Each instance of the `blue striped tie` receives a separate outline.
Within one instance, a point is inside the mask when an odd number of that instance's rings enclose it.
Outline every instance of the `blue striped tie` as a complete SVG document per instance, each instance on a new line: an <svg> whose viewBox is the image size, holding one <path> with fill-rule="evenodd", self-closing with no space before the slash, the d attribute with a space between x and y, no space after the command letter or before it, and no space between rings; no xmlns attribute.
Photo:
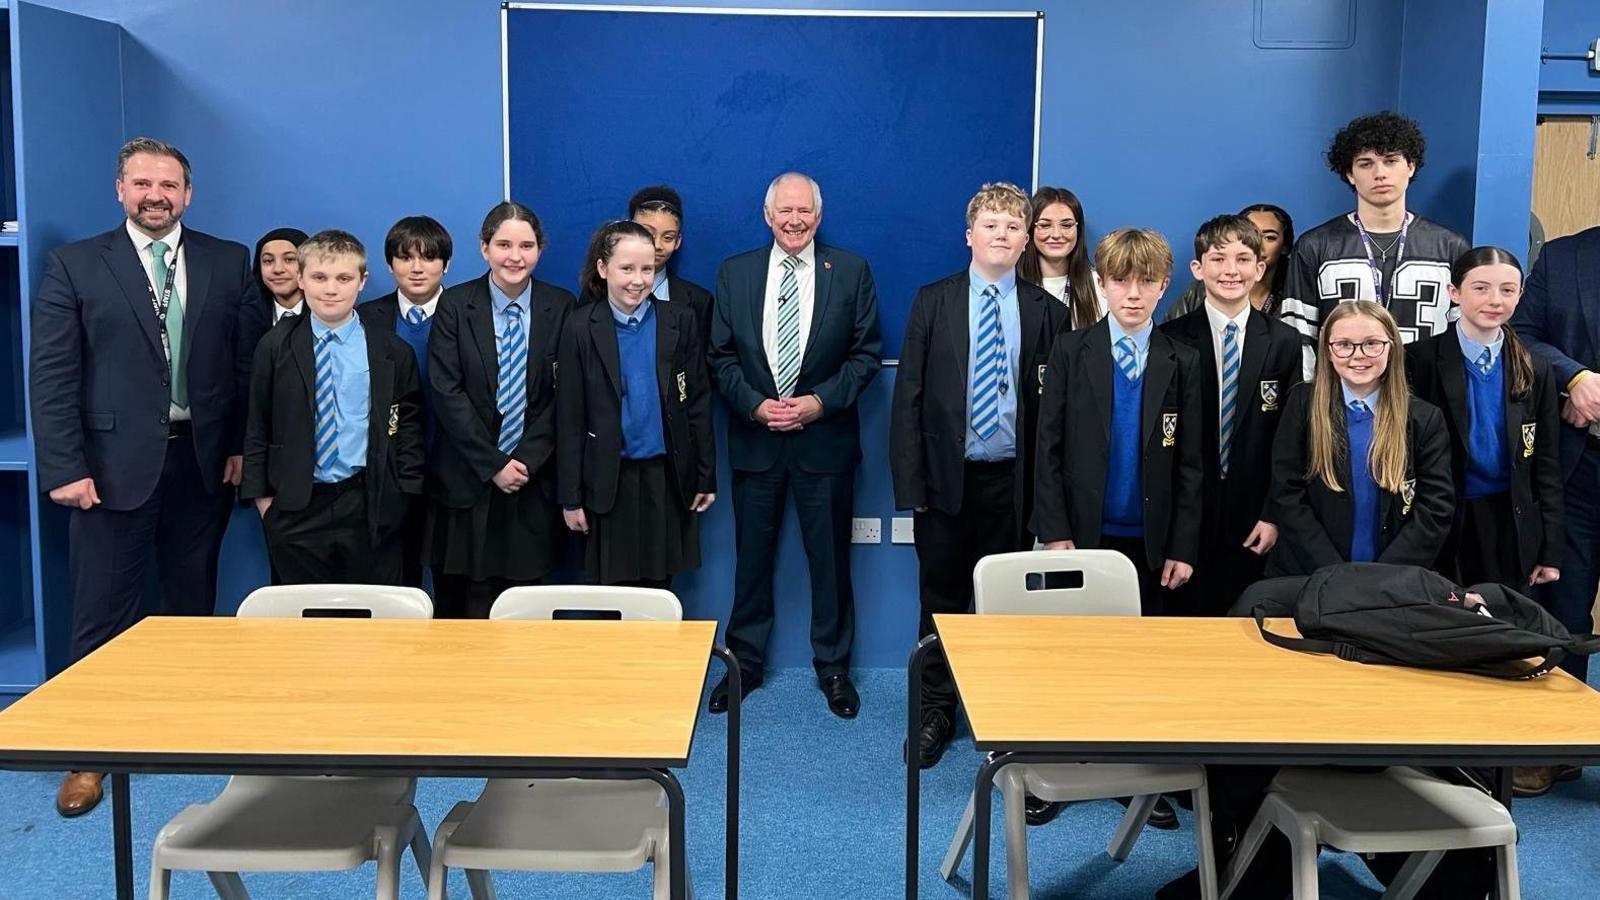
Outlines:
<svg viewBox="0 0 1600 900"><path fill-rule="evenodd" d="M1006 386L1006 365L1007 355L1001 323L997 286L990 284L983 291L975 356L976 362L973 386L972 415L971 427L980 438L987 440L1000 429L1000 397Z"/></svg>
<svg viewBox="0 0 1600 900"><path fill-rule="evenodd" d="M426 320L427 316L422 307L414 306L407 312L406 318L409 323L414 326L421 326Z"/></svg>
<svg viewBox="0 0 1600 900"><path fill-rule="evenodd" d="M1364 401L1358 399L1349 401L1348 407L1351 412L1360 415L1368 412L1368 407Z"/></svg>
<svg viewBox="0 0 1600 900"><path fill-rule="evenodd" d="M507 325L499 345L497 409L503 416L497 447L504 453L510 454L522 439L527 399L526 379L527 359L527 343L523 328L520 307L513 304L506 308Z"/></svg>
<svg viewBox="0 0 1600 900"><path fill-rule="evenodd" d="M1485 348L1475 364L1486 377L1492 373L1493 363L1493 356L1490 348L1486 347Z"/></svg>
<svg viewBox="0 0 1600 900"><path fill-rule="evenodd" d="M1123 337L1116 343L1116 363L1124 375L1131 381L1137 380L1139 372L1136 347L1132 339L1128 337Z"/></svg>
<svg viewBox="0 0 1600 900"><path fill-rule="evenodd" d="M780 285L777 334L778 338L777 369L775 376L775 384L780 398L792 397L800 369L800 337L798 283L795 272L797 261L795 257L786 256L781 264L783 269Z"/></svg>
<svg viewBox="0 0 1600 900"><path fill-rule="evenodd" d="M332 332L327 332L316 340L314 351L316 374L315 398L316 402L316 469L325 472L338 460L336 409L335 395L336 391L333 357L329 344L333 336Z"/></svg>
<svg viewBox="0 0 1600 900"><path fill-rule="evenodd" d="M1230 321L1225 328L1222 352L1222 374L1219 409L1220 466L1223 476L1227 475L1230 463L1231 447L1234 432L1237 404L1239 361L1238 325Z"/></svg>

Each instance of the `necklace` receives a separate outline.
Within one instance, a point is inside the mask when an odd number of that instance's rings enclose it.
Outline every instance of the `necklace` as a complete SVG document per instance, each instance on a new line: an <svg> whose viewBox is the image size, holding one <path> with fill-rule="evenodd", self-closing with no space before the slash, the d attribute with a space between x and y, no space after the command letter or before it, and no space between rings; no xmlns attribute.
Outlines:
<svg viewBox="0 0 1600 900"><path fill-rule="evenodd" d="M1375 236L1372 238L1374 246L1378 249L1380 259L1386 260L1389 253L1393 251L1400 239L1400 234L1396 233L1392 238L1387 247L1380 244Z"/></svg>

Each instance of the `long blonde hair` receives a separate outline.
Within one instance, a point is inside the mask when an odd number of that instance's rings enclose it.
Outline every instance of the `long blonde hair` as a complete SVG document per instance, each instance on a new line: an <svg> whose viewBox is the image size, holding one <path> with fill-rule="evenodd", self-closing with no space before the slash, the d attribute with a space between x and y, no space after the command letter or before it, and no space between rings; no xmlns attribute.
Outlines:
<svg viewBox="0 0 1600 900"><path fill-rule="evenodd" d="M1405 374L1403 344L1391 314L1381 306L1368 300L1339 303L1325 320L1320 334L1308 425L1307 479L1319 478L1332 491L1343 492L1338 473L1349 453L1343 396L1340 377L1335 370L1328 339L1335 324L1347 318L1366 317L1379 322L1389 342L1387 365L1379 383L1372 442L1366 463L1375 482L1384 490L1399 494L1406 476L1410 395Z"/></svg>

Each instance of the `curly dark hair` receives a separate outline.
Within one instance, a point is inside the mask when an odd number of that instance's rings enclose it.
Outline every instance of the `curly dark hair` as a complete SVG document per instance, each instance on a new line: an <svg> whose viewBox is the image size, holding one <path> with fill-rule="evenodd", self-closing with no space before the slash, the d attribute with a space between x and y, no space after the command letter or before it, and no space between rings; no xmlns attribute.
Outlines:
<svg viewBox="0 0 1600 900"><path fill-rule="evenodd" d="M1422 131L1414 120L1391 111L1384 111L1376 114L1360 117L1351 121L1334 136L1326 152L1326 159L1330 169L1344 181L1353 170L1355 158L1362 153L1370 151L1381 155L1398 154L1414 165L1418 173L1423 168L1426 141Z"/></svg>

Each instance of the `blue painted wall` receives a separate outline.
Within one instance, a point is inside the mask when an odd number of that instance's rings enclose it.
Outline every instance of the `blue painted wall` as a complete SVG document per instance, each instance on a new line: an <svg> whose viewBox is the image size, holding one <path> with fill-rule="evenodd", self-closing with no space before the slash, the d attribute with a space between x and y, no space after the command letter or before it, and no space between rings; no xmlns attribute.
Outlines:
<svg viewBox="0 0 1600 900"><path fill-rule="evenodd" d="M1543 0L1543 47L1546 52L1568 54L1585 52L1600 34L1600 4L1590 0ZM1593 73L1586 62L1573 60L1554 60L1543 63L1540 74L1540 88L1548 100L1569 104L1581 104L1583 108L1571 107L1572 112L1600 113L1600 74Z"/></svg>
<svg viewBox="0 0 1600 900"><path fill-rule="evenodd" d="M1543 0L1488 0L1485 13L1485 34L1494 36L1483 48L1480 113L1478 121L1478 161L1474 200L1473 243L1505 246L1527 261L1539 84L1541 73L1538 56L1544 10Z"/></svg>
<svg viewBox="0 0 1600 900"><path fill-rule="evenodd" d="M1405 10L1399 98L1399 111L1418 120L1427 138L1425 164L1407 195L1408 207L1465 235L1472 234L1473 208L1473 183L1477 173L1478 133L1485 26L1483 3L1458 0L1407 0Z"/></svg>
<svg viewBox="0 0 1600 900"><path fill-rule="evenodd" d="M248 242L273 225L346 226L376 244L392 219L425 211L442 220L461 244L450 278L462 279L482 271L471 239L483 210L501 193L499 6L490 0L446 4L424 0L228 4L194 0L56 0L55 4L114 19L128 29L123 48L127 134L151 132L184 146L196 166L195 201L187 219L197 227ZM1069 186L1084 197L1091 240L1123 224L1158 227L1174 242L1181 267L1198 221L1258 200L1289 207L1301 231L1350 207L1350 190L1326 169L1320 156L1332 131L1352 116L1401 104L1403 56L1425 39L1402 5L1388 0L1358 0L1354 44L1347 49L1262 49L1255 45L1251 2L1244 0L1166 0L1108 4L1047 0L1040 181ZM916 604L915 558L910 546L858 546L854 564L861 617L857 660L865 665L902 665L913 636ZM889 517L886 416L894 371L886 370L862 401L866 459L858 479L857 514ZM729 602L732 556L726 484L705 531L705 570L679 586L693 615L723 614ZM807 666L804 560L791 526L778 566L781 613L772 660L778 665ZM241 511L225 547L224 608L265 578L258 525ZM1470 182L1449 193L1448 165L1429 164L1429 206L1471 208ZM983 0L890 0L873 8L967 9L1001 8ZM1308 12L1292 0L1262 0L1278 26ZM108 178L101 207L107 227L117 216ZM392 289L385 271L371 278L369 295ZM1413 105L1428 108L1423 85L1414 83ZM587 234L553 234L555 241L580 242ZM817 1L786 6L868 6ZM1420 70L1432 47L1404 67ZM571 279L567 272L540 272L558 283ZM686 275L706 279L712 262ZM627 77L649 77L648 61Z"/></svg>

